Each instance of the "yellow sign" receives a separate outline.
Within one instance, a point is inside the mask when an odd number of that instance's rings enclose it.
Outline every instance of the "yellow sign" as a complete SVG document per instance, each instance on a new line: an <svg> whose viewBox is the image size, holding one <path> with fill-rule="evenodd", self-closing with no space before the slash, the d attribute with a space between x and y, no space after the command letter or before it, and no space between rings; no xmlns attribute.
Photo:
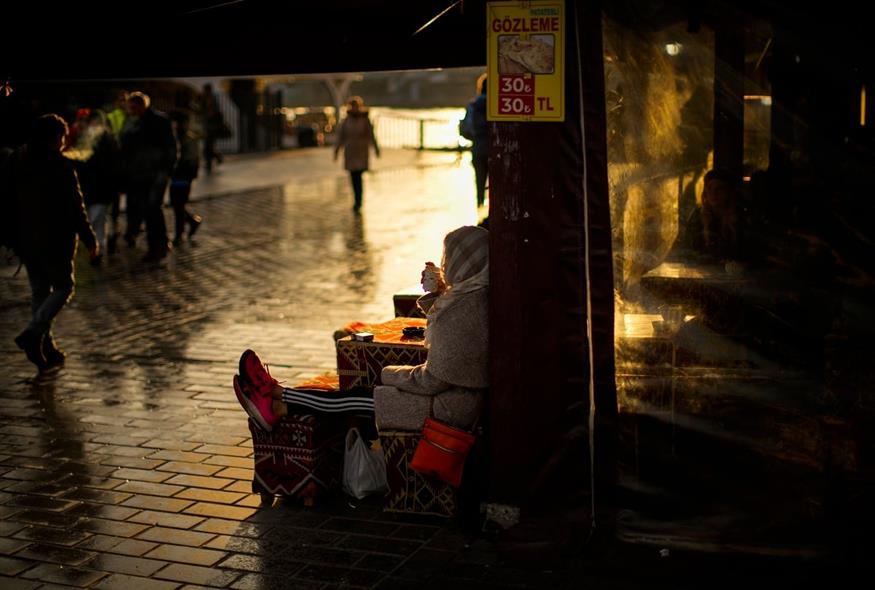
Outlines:
<svg viewBox="0 0 875 590"><path fill-rule="evenodd" d="M487 94L488 102L487 119L493 121L564 121L564 3L560 0L544 0L523 2L487 2L488 85Z"/></svg>

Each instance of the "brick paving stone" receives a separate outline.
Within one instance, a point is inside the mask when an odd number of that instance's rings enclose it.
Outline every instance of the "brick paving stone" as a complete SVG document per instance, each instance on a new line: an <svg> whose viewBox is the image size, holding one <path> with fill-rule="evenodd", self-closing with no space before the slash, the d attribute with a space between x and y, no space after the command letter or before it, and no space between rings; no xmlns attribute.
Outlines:
<svg viewBox="0 0 875 590"><path fill-rule="evenodd" d="M402 541L392 538L385 538L371 537L356 535L350 535L339 542L338 547L376 553L383 553L401 555L409 555L413 553L421 547L422 543L407 541Z"/></svg>
<svg viewBox="0 0 875 590"><path fill-rule="evenodd" d="M4 590L31 590L35 589L41 585L42 582L26 580L20 578L0 577L0 587Z"/></svg>
<svg viewBox="0 0 875 590"><path fill-rule="evenodd" d="M209 518L202 523L195 527L195 530L220 534L229 536L252 537L258 537L263 535L271 529L270 525L264 525L256 523L250 523L214 518Z"/></svg>
<svg viewBox="0 0 875 590"><path fill-rule="evenodd" d="M416 582L406 580L402 580L391 578L383 580L373 587L379 590L426 590L433 587L431 584L420 581Z"/></svg>
<svg viewBox="0 0 875 590"><path fill-rule="evenodd" d="M279 556L311 563L324 564L338 566L348 566L358 561L364 556L364 552L359 552L340 549L332 547L318 547L298 545L291 550L281 553Z"/></svg>
<svg viewBox="0 0 875 590"><path fill-rule="evenodd" d="M251 446L235 446L211 444L207 444L197 447L194 452L199 453L217 455L224 455L240 457L247 457L251 456L253 452Z"/></svg>
<svg viewBox="0 0 875 590"><path fill-rule="evenodd" d="M296 577L312 581L319 581L329 583L341 584L349 586L361 586L368 587L374 585L383 577L383 573L364 570L318 565L307 565L296 573Z"/></svg>
<svg viewBox="0 0 875 590"><path fill-rule="evenodd" d="M122 537L133 537L149 527L148 526L136 523L123 522L99 518L83 518L76 526L75 528L91 532Z"/></svg>
<svg viewBox="0 0 875 590"><path fill-rule="evenodd" d="M220 535L205 545L203 547L231 552L254 554L258 554L267 550L268 543L260 539L249 537L244 537L224 535Z"/></svg>
<svg viewBox="0 0 875 590"><path fill-rule="evenodd" d="M2 511L0 511L0 517L7 517L15 521L34 524L46 525L65 528L74 526L78 522L79 517L71 514L61 513L46 512L31 510L26 510L18 511L11 509L8 515L2 516Z"/></svg>
<svg viewBox="0 0 875 590"><path fill-rule="evenodd" d="M204 459L204 463L215 465L219 465L231 467L248 468L252 468L253 464L253 460L251 458L231 457L217 455Z"/></svg>
<svg viewBox="0 0 875 590"><path fill-rule="evenodd" d="M44 561L72 566L77 566L91 559L95 554L91 552L76 549L45 544L31 544L26 548L17 552L15 557L18 558L30 559L36 561Z"/></svg>
<svg viewBox="0 0 875 590"><path fill-rule="evenodd" d="M84 475L72 475L61 480L67 490L71 486L80 486L88 488L103 489L109 490L114 488L123 483L125 480L108 477L95 477Z"/></svg>
<svg viewBox="0 0 875 590"><path fill-rule="evenodd" d="M244 498L247 494L228 492L217 491L194 488L186 488L175 497L219 504L234 504Z"/></svg>
<svg viewBox="0 0 875 590"><path fill-rule="evenodd" d="M261 555L247 555L237 554L229 557L218 565L223 568L226 568L258 573L266 573L277 575L289 576L303 568L307 564L294 561L290 558L279 560Z"/></svg>
<svg viewBox="0 0 875 590"><path fill-rule="evenodd" d="M290 580L287 578L274 575L264 575L252 573L244 575L230 586L233 590L286 590L292 588L295 590L322 590L325 586L322 582L307 582L298 579Z"/></svg>
<svg viewBox="0 0 875 590"><path fill-rule="evenodd" d="M374 570L384 572L390 572L399 566L407 556L397 555L371 554L363 554L359 560L350 564L351 565L361 569Z"/></svg>
<svg viewBox="0 0 875 590"><path fill-rule="evenodd" d="M252 479L248 480L237 480L232 484L226 487L224 491L231 492L236 492L246 494L255 494L252 490Z"/></svg>
<svg viewBox="0 0 875 590"><path fill-rule="evenodd" d="M85 550L89 550L99 552L118 552L113 550L125 540L125 538L99 534L94 534L78 544L77 548ZM147 551L157 545L151 544Z"/></svg>
<svg viewBox="0 0 875 590"><path fill-rule="evenodd" d="M250 508L242 508L204 502L199 502L194 505L184 510L185 513L220 518L244 520L256 513L258 509Z"/></svg>
<svg viewBox="0 0 875 590"><path fill-rule="evenodd" d="M23 511L17 508L0 506L0 519L8 518L18 514L26 511Z"/></svg>
<svg viewBox="0 0 875 590"><path fill-rule="evenodd" d="M135 555L139 556L143 555L152 549L157 544L145 541L132 539L126 539L112 549L113 552L128 555Z"/></svg>
<svg viewBox="0 0 875 590"><path fill-rule="evenodd" d="M189 529L193 527L204 520L204 518L181 515L175 513L144 510L129 518L129 522L134 522L166 527L184 529Z"/></svg>
<svg viewBox="0 0 875 590"><path fill-rule="evenodd" d="M215 534L162 527L152 527L138 536L138 539L193 547L200 547L215 537Z"/></svg>
<svg viewBox="0 0 875 590"><path fill-rule="evenodd" d="M224 587L230 584L240 576L240 572L189 565L177 564L171 564L152 575L156 578L194 584L220 587Z"/></svg>
<svg viewBox="0 0 875 590"><path fill-rule="evenodd" d="M60 498L67 500L87 502L95 502L107 504L118 504L131 497L132 494L128 493L117 492L84 488L77 488L61 495Z"/></svg>
<svg viewBox="0 0 875 590"><path fill-rule="evenodd" d="M33 481L44 481L52 479L55 475L52 473L47 471L35 469L16 469L7 472L3 475L4 479L9 479Z"/></svg>
<svg viewBox="0 0 875 590"><path fill-rule="evenodd" d="M254 471L253 469L248 469L229 467L215 474L217 477L251 481L253 477Z"/></svg>
<svg viewBox="0 0 875 590"><path fill-rule="evenodd" d="M146 557L168 561L205 566L212 566L227 556L225 552L207 549L187 547L176 545L165 544L157 547L145 555Z"/></svg>
<svg viewBox="0 0 875 590"><path fill-rule="evenodd" d="M83 503L67 511L66 514L72 516L118 520L124 520L135 514L139 510L120 506L113 506L102 504L89 504Z"/></svg>
<svg viewBox="0 0 875 590"><path fill-rule="evenodd" d="M172 462L189 463L194 464L202 462L206 457L201 453L197 453L188 451L168 450L160 450L162 451L152 452L146 455L149 459L169 461ZM150 450L146 449L147 453Z"/></svg>
<svg viewBox="0 0 875 590"><path fill-rule="evenodd" d="M390 536L393 538L423 541L428 541L441 531L440 527L420 526L412 525L406 526L402 525Z"/></svg>
<svg viewBox="0 0 875 590"><path fill-rule="evenodd" d="M90 440L94 443L125 445L132 447L139 446L142 442L141 438L134 436L125 436L115 433L107 435L100 435L93 438Z"/></svg>
<svg viewBox="0 0 875 590"><path fill-rule="evenodd" d="M54 496L69 490L70 486L62 486L52 481L25 481L14 480L7 481L7 485L3 486L5 499L13 498L13 494L33 494Z"/></svg>
<svg viewBox="0 0 875 590"><path fill-rule="evenodd" d="M405 561L399 568L391 573L395 577L410 579L426 579L433 575L446 569L457 557L456 553L451 551L442 551L423 549L409 557Z"/></svg>
<svg viewBox="0 0 875 590"><path fill-rule="evenodd" d="M204 444L213 444L227 446L240 446L249 441L248 429L244 424L236 426L240 432L245 434L245 436L239 436L227 433L229 431L219 432L203 432L198 434L197 442Z"/></svg>
<svg viewBox="0 0 875 590"><path fill-rule="evenodd" d="M9 576L14 576L28 569L34 565L32 561L0 556L0 575ZM0 585L0 587L5 588L5 586Z"/></svg>
<svg viewBox="0 0 875 590"><path fill-rule="evenodd" d="M287 530L274 529L254 539L261 548L262 555L277 555L283 552L287 549L292 546L291 539L293 538ZM222 544L221 537L218 537L206 545L218 549L223 549ZM232 549L235 551L246 552L241 546L241 549Z"/></svg>
<svg viewBox="0 0 875 590"><path fill-rule="evenodd" d="M106 466L125 467L140 470L153 470L163 462L156 459L150 459L118 456L114 455L107 455L100 459L101 463ZM140 455L144 455L148 450L141 450Z"/></svg>
<svg viewBox="0 0 875 590"><path fill-rule="evenodd" d="M136 576L148 577L163 567L167 566L167 562L154 559L135 557L122 555L100 554L84 565L90 569L131 575Z"/></svg>
<svg viewBox="0 0 875 590"><path fill-rule="evenodd" d="M331 518L320 527L326 530L339 531L347 533L352 533L379 536L390 536L399 526L394 524L379 522L358 520L345 518Z"/></svg>
<svg viewBox="0 0 875 590"><path fill-rule="evenodd" d="M30 526L14 534L15 538L35 542L46 542L58 545L71 546L76 545L91 535L91 533L73 529L59 529L51 527L34 526Z"/></svg>
<svg viewBox="0 0 875 590"><path fill-rule="evenodd" d="M203 476L217 475L219 477L232 477L225 475L218 475L223 468L219 466L211 465L200 463L196 463L177 461L169 461L156 468L161 471L166 471L174 473L179 473Z"/></svg>
<svg viewBox="0 0 875 590"><path fill-rule="evenodd" d="M41 564L21 574L22 577L48 582L81 587L89 586L107 575L103 572L90 571L73 567L65 567L52 564Z"/></svg>
<svg viewBox="0 0 875 590"><path fill-rule="evenodd" d="M172 496L186 488L183 487L163 484L133 481L127 481L115 490L129 492L133 494L144 494L165 497Z"/></svg>
<svg viewBox="0 0 875 590"><path fill-rule="evenodd" d="M16 532L26 527L27 525L23 523L19 523L7 521L0 521L0 537L9 537L13 536Z"/></svg>
<svg viewBox="0 0 875 590"><path fill-rule="evenodd" d="M163 450L168 450L191 451L199 446L197 443L188 442L176 439L154 439L141 443L141 447L151 448L155 448Z"/></svg>
<svg viewBox="0 0 875 590"><path fill-rule="evenodd" d="M143 469L121 468L112 473L114 478L129 481L139 481L157 483L163 482L171 478L172 474L166 473L152 469Z"/></svg>
<svg viewBox="0 0 875 590"><path fill-rule="evenodd" d="M232 483L233 479L228 479L217 477L208 477L184 474L178 474L167 480L166 483L189 487L202 488L213 490L220 490Z"/></svg>
<svg viewBox="0 0 875 590"><path fill-rule="evenodd" d="M250 507L257 508L261 506L262 502L260 496L251 493L246 495L240 500L235 503L236 506Z"/></svg>
<svg viewBox="0 0 875 590"><path fill-rule="evenodd" d="M99 582L99 583L93 587L97 590L174 590L180 587L178 583L150 579L121 574L112 574Z"/></svg>
<svg viewBox="0 0 875 590"><path fill-rule="evenodd" d="M185 500L144 495L136 495L122 503L123 505L137 508L177 513L192 505L195 502Z"/></svg>
<svg viewBox="0 0 875 590"><path fill-rule="evenodd" d="M117 457L121 457L142 458L145 453L143 448L135 446L107 445L99 445L90 451L98 454L111 455Z"/></svg>

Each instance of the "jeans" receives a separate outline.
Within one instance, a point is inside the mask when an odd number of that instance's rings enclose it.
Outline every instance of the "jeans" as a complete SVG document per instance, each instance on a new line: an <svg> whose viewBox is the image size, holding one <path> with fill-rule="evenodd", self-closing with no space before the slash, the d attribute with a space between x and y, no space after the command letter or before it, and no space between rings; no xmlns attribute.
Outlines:
<svg viewBox="0 0 875 590"><path fill-rule="evenodd" d="M160 175L153 182L139 183L133 183L127 193L128 221L127 235L133 238L139 233L140 224L145 221L147 237L148 251L149 255L164 256L167 252L167 233L166 224L162 208L169 177L165 175Z"/></svg>
<svg viewBox="0 0 875 590"><path fill-rule="evenodd" d="M172 181L170 185L170 199L175 215L175 230L174 235L176 240L180 240L184 232L185 223L193 224L194 220L194 216L188 211L186 206L188 201L192 186L191 181Z"/></svg>
<svg viewBox="0 0 875 590"><path fill-rule="evenodd" d="M72 260L56 260L48 261L36 259L29 259L24 261L31 290L31 304L32 318L27 327L27 331L42 335L50 333L54 319L73 295L74 289L73 265Z"/></svg>
<svg viewBox="0 0 875 590"><path fill-rule="evenodd" d="M94 203L87 206L87 212L96 236L98 244L100 245L101 252L105 252L107 244L106 241L106 233L107 213L110 205L106 203Z"/></svg>

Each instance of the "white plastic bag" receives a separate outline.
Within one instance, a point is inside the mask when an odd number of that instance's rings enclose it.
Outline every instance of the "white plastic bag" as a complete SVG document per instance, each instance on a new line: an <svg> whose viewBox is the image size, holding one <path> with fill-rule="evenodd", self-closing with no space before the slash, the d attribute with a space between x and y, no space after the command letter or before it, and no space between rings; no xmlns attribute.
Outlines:
<svg viewBox="0 0 875 590"><path fill-rule="evenodd" d="M380 449L371 449L367 442L363 440L357 428L352 428L347 432L344 456L343 477L343 490L359 500L372 493L385 491L387 484L386 468L384 456Z"/></svg>

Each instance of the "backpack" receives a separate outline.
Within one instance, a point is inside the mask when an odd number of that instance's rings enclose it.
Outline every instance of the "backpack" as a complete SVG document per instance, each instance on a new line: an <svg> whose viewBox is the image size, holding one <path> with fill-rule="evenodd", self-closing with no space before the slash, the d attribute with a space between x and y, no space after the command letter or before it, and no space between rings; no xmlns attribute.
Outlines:
<svg viewBox="0 0 875 590"><path fill-rule="evenodd" d="M462 137L471 141L473 141L475 136L473 118L474 120L474 112L473 103L469 103L466 108L466 112L464 117L459 124L459 132Z"/></svg>

